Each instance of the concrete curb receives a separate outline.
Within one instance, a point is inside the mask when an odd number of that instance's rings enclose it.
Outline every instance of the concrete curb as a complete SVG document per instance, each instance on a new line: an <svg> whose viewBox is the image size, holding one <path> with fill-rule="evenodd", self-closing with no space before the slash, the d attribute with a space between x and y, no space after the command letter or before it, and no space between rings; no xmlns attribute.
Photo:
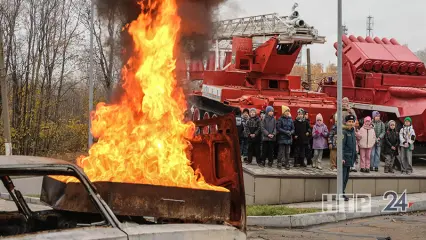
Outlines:
<svg viewBox="0 0 426 240"><path fill-rule="evenodd" d="M26 202L28 203L40 205L44 205L40 200L39 198L23 196ZM13 200L10 195L9 193L0 193L0 199L9 200Z"/></svg>
<svg viewBox="0 0 426 240"><path fill-rule="evenodd" d="M383 205L375 206L371 208L371 212L366 213L362 212L347 213L341 212L324 212L301 214L294 215L274 216L247 216L247 225L252 226L272 227L289 228L301 228L316 225L336 222L360 218L372 217L377 216L398 214L402 212L391 213L382 211L386 206L384 203ZM426 211L426 200L416 202L409 208L408 208L406 212Z"/></svg>

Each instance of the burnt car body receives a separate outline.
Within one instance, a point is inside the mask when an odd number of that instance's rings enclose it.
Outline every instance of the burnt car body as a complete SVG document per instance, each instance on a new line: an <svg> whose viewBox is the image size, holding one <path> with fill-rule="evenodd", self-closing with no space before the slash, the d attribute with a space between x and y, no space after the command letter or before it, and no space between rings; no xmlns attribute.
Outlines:
<svg viewBox="0 0 426 240"><path fill-rule="evenodd" d="M7 213L0 217L0 236L15 235L14 239L33 239L35 232L41 240L45 234L47 240L51 238L74 239L134 239L151 234L153 238L159 234L172 234L169 239L246 239L245 233L246 229L245 198L242 170L234 115L230 114L216 119L196 121L197 133L191 140L192 146L190 157L194 169L198 168L208 183L227 188L230 192L223 192L139 184L108 182L91 182L79 167L68 162L53 159L23 156L0 156L0 176L18 208L19 212ZM53 209L32 213L19 191L15 188L9 176L24 176L44 175L40 200ZM66 184L55 179L51 175L72 176L80 181ZM206 127L214 127L217 131L204 134L202 130Z"/></svg>
<svg viewBox="0 0 426 240"><path fill-rule="evenodd" d="M84 228L86 233L84 234L94 234L102 229L107 231L113 236L122 237L127 240L127 234L120 229L120 222L96 191L96 189L84 173L75 165L65 161L45 158L26 156L0 156L0 177L6 189L15 203L18 211L14 212L0 212L0 236L10 236L40 232L58 230L64 230L63 233L76 234L83 238L83 232L76 232L75 229ZM71 176L77 178L84 187L83 189L88 196L93 205L97 209L97 213L83 214L73 212L59 211L52 209L41 211L32 211L19 190L15 186L11 177L16 176L48 176L46 175ZM29 235L23 235L24 239L29 237Z"/></svg>

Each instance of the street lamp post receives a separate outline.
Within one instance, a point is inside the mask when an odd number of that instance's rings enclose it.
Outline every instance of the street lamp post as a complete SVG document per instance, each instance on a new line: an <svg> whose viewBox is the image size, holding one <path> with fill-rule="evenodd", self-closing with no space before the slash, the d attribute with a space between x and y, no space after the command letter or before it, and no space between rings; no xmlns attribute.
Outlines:
<svg viewBox="0 0 426 240"><path fill-rule="evenodd" d="M338 69L337 80L337 193L339 197L343 192L343 165L342 161L343 155L343 148L342 146L343 134L342 111L342 47L343 49L342 42L343 29L342 22L342 0L338 0L338 41L337 39L338 47L337 52L338 62L338 66L337 71ZM341 199L337 198L337 202Z"/></svg>
<svg viewBox="0 0 426 240"><path fill-rule="evenodd" d="M90 20L90 57L89 78L89 112L88 133L88 137L89 135L88 142L88 148L92 147L93 141L93 137L91 131L91 117L90 115L93 109L93 94L94 74L94 8L94 2L93 0L91 1Z"/></svg>

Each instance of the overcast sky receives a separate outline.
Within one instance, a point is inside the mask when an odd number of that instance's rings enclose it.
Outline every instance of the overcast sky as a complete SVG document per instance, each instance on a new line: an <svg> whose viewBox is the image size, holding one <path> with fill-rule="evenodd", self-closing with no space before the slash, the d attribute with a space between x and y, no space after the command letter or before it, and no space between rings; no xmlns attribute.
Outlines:
<svg viewBox="0 0 426 240"><path fill-rule="evenodd" d="M343 0L343 23L347 25L349 35L352 34L356 36L366 36L366 19L369 14L374 17L373 36L394 38L401 44L408 44L408 46L413 52L426 48L426 1L417 0ZM318 29L320 35L325 36L327 40L326 45L319 44L311 45L311 58L313 63L320 62L326 64L330 62L336 63L337 61L333 45L337 40L337 0L298 0L294 1L280 0L229 0L220 9L222 19L272 13L276 12L282 15L288 15L295 1L299 3L298 10L301 17L310 25ZM307 58L303 56L303 62Z"/></svg>

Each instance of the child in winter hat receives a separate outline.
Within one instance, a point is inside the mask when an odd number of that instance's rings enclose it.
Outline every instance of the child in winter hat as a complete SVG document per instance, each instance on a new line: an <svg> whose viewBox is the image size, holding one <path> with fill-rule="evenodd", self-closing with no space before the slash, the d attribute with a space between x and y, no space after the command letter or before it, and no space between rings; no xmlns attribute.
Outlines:
<svg viewBox="0 0 426 240"><path fill-rule="evenodd" d="M277 168L281 169L283 165L288 171L290 168L290 162L289 164L290 156L290 151L292 143L292 136L294 133L294 125L293 121L290 116L290 110L288 106L282 105L281 110L282 108L282 113L281 117L277 121L277 131L279 134L277 138L278 145Z"/></svg>
<svg viewBox="0 0 426 240"><path fill-rule="evenodd" d="M266 108L266 115L264 119L263 119L261 123L262 139L262 155L263 153L261 166L265 166L265 160L267 157L268 161L268 166L272 168L273 160L273 156L277 133L276 126L277 125L276 120L274 117L274 109L271 105Z"/></svg>
<svg viewBox="0 0 426 240"><path fill-rule="evenodd" d="M372 114L373 121L376 116L380 116L380 113L378 111L373 111Z"/></svg>
<svg viewBox="0 0 426 240"><path fill-rule="evenodd" d="M399 143L399 134L396 130L396 123L394 120L390 120L388 124L389 124L389 127L386 132L384 138L385 139L384 144L383 151L385 158L385 163L384 172L386 173L390 172L391 173L395 172L393 170L394 161L398 151L397 151Z"/></svg>
<svg viewBox="0 0 426 240"><path fill-rule="evenodd" d="M414 144L416 136L414 129L412 125L412 120L409 116L404 119L404 125L402 129L401 127L400 134L400 142L401 164L401 169L402 173L410 174L413 171L412 166L410 163L412 162L412 152L414 149Z"/></svg>
<svg viewBox="0 0 426 240"><path fill-rule="evenodd" d="M245 135L248 139L247 155L246 164L251 164L254 155L256 158L257 163L260 164L261 162L261 128L261 123L260 118L256 115L257 111L255 108L251 108L249 111L250 118L248 120L244 129L245 133Z"/></svg>
<svg viewBox="0 0 426 240"><path fill-rule="evenodd" d="M308 121L305 121L304 115L305 111L301 108L299 108L297 112L297 114L296 121L294 121L294 125L295 129L294 137L295 155L294 166L297 167L301 166L306 167L306 165L304 162L306 148L308 147L309 141L309 137L311 134L311 129L310 125Z"/></svg>
<svg viewBox="0 0 426 240"><path fill-rule="evenodd" d="M290 108L287 106L283 105L281 106L282 110L282 114L284 114L286 112L290 112Z"/></svg>
<svg viewBox="0 0 426 240"><path fill-rule="evenodd" d="M272 106L268 106L267 108L266 106L266 112L267 116L270 112L274 112L274 108Z"/></svg>
<svg viewBox="0 0 426 240"><path fill-rule="evenodd" d="M364 118L364 123L362 127L360 129L357 134L357 137L359 141L360 155L361 162L360 164L361 172L364 172L369 173L370 169L371 151L376 141L376 137L375 132L372 125L371 124L371 117L368 116Z"/></svg>
<svg viewBox="0 0 426 240"><path fill-rule="evenodd" d="M313 167L315 167L319 169L322 169L321 164L323 152L323 150L328 148L328 143L327 141L328 133L329 135L327 126L323 123L323 118L321 114L319 112L316 117L316 123L313 128L313 146L314 152L313 163Z"/></svg>

